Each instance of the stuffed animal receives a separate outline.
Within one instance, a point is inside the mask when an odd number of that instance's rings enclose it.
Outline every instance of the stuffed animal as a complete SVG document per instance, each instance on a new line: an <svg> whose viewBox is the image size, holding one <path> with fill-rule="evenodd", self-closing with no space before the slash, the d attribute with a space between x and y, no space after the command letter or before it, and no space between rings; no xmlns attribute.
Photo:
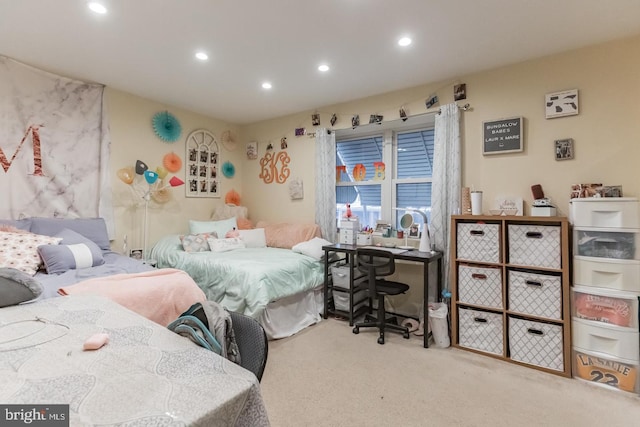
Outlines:
<svg viewBox="0 0 640 427"><path fill-rule="evenodd" d="M229 231L225 234L225 238L235 238L240 237L240 234L236 227L233 227L233 229Z"/></svg>

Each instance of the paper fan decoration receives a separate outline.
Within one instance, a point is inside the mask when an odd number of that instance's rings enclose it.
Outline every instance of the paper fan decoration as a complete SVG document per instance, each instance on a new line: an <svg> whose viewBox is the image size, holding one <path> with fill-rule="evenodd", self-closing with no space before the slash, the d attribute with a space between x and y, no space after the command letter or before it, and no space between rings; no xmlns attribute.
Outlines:
<svg viewBox="0 0 640 427"><path fill-rule="evenodd" d="M241 200L241 198L238 192L233 189L232 188L225 196L225 203L228 204L232 204L238 206L240 206Z"/></svg>
<svg viewBox="0 0 640 427"><path fill-rule="evenodd" d="M227 150L231 151L235 150L237 146L236 139L234 135L231 130L225 130L221 135L221 141L223 145Z"/></svg>
<svg viewBox="0 0 640 427"><path fill-rule="evenodd" d="M222 165L222 172L224 176L228 178L232 178L233 177L235 173L235 169L234 165L231 162L227 161Z"/></svg>
<svg viewBox="0 0 640 427"><path fill-rule="evenodd" d="M172 152L165 155L163 159L163 165L166 170L172 173L176 173L181 169L182 165L182 161L180 157Z"/></svg>
<svg viewBox="0 0 640 427"><path fill-rule="evenodd" d="M177 118L167 111L155 113L152 119L152 126L157 136L162 140L166 142L173 142L177 141L181 133L181 126Z"/></svg>

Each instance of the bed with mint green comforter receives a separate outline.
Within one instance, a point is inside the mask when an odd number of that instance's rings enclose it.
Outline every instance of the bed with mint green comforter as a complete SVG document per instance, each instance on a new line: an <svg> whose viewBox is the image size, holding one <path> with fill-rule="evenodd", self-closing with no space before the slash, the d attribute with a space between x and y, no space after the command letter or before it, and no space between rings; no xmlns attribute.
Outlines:
<svg viewBox="0 0 640 427"><path fill-rule="evenodd" d="M290 296L309 291L324 284L324 267L321 262L311 257L285 249L267 247L263 248L249 248L237 249L225 252L184 252L178 235L169 235L162 238L154 247L150 256L156 260L158 268L176 268L186 271L204 292L208 300L216 301L232 311L240 312L257 319L269 303Z"/></svg>

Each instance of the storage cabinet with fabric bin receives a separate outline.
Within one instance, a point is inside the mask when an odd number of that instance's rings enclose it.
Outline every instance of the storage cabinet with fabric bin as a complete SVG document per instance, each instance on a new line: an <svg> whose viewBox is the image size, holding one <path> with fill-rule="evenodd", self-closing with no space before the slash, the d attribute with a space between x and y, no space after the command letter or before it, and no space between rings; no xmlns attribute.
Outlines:
<svg viewBox="0 0 640 427"><path fill-rule="evenodd" d="M459 282L458 291L460 301L468 304L494 308L503 308L502 297L502 269L498 267L488 267L468 265L460 265L458 271Z"/></svg>
<svg viewBox="0 0 640 427"><path fill-rule="evenodd" d="M457 242L456 246L457 250L456 258L461 260L491 263L501 263L500 236L500 224L496 223L459 223L457 226Z"/></svg>
<svg viewBox="0 0 640 427"><path fill-rule="evenodd" d="M562 319L562 284L560 275L543 274L525 271L508 270L508 292L509 310L513 312L552 319Z"/></svg>
<svg viewBox="0 0 640 427"><path fill-rule="evenodd" d="M450 281L452 285L451 324L453 346L474 351L558 375L571 376L571 359L570 260L569 222L565 217L549 217L453 215L451 219L452 240ZM473 247L494 232L498 232L487 241L489 252ZM501 254L496 257L491 255L496 247ZM481 239L475 240L472 232L479 233ZM452 245L463 244L462 249Z"/></svg>
<svg viewBox="0 0 640 427"><path fill-rule="evenodd" d="M509 347L511 359L524 363L559 371L564 371L563 348L563 334L561 325L546 323L520 318L509 316Z"/></svg>
<svg viewBox="0 0 640 427"><path fill-rule="evenodd" d="M557 269L561 268L560 227L547 225L534 225L508 224L508 263L516 265L542 267L546 268Z"/></svg>
<svg viewBox="0 0 640 427"><path fill-rule="evenodd" d="M503 347L504 339L502 314L498 313L464 308L460 308L458 312L458 322L460 326L459 345L468 348L499 355L503 354Z"/></svg>

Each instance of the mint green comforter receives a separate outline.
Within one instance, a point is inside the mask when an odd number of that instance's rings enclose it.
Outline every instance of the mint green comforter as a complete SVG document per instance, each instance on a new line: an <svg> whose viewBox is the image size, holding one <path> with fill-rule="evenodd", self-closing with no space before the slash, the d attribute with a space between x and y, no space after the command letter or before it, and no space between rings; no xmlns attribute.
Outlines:
<svg viewBox="0 0 640 427"><path fill-rule="evenodd" d="M310 290L322 285L324 281L324 268L322 263L313 258L288 249L270 248L250 248L238 249L226 252L206 252L188 253L183 250L178 235L169 235L162 238L152 249L151 258L156 259L158 268L176 268L186 271L204 292L209 300L215 301L232 311L240 312L255 318L259 317L269 302Z"/></svg>

